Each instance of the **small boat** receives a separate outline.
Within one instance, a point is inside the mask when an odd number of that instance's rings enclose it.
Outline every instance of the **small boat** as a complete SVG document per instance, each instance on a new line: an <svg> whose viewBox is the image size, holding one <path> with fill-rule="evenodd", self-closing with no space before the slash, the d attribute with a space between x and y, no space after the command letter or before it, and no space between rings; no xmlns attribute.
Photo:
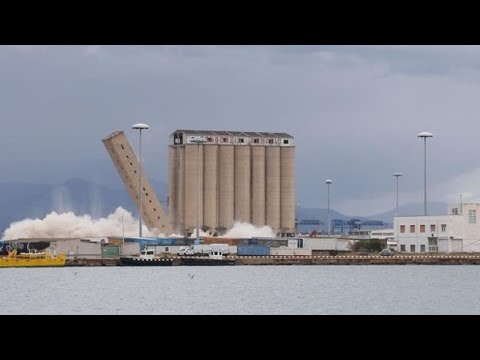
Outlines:
<svg viewBox="0 0 480 360"><path fill-rule="evenodd" d="M46 252L37 252L23 253L17 254L16 250L8 252L8 256L4 257L0 257L0 268L13 267L61 267L65 266L66 258L64 254L57 255Z"/></svg>
<svg viewBox="0 0 480 360"><path fill-rule="evenodd" d="M169 258L156 257L154 252L155 251L147 248L141 251L140 256L126 256L120 257L120 265L123 266L172 266L173 262L173 259Z"/></svg>
<svg viewBox="0 0 480 360"><path fill-rule="evenodd" d="M235 265L235 261L232 259L228 259L224 257L222 250L214 250L210 250L208 257L199 257L195 256L189 257L181 257L181 265L192 266L222 266Z"/></svg>

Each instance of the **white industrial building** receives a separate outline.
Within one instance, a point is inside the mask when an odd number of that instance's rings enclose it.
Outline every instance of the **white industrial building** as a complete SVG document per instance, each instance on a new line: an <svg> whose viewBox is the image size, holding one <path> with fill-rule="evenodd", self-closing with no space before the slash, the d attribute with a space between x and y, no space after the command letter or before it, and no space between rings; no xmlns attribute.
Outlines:
<svg viewBox="0 0 480 360"><path fill-rule="evenodd" d="M480 211L480 203L465 203L460 205L450 205L448 209L448 215L436 216L403 216L394 218L394 226L395 238L398 242L398 250L402 252L413 253L436 252L480 252L480 224L477 219L477 215Z"/></svg>

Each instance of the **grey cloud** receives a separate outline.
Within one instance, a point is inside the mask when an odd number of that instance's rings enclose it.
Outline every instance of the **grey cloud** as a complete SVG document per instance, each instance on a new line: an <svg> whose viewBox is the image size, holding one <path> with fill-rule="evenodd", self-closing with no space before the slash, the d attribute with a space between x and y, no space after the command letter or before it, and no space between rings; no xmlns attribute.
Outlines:
<svg viewBox="0 0 480 360"><path fill-rule="evenodd" d="M416 195L422 184L422 147L415 135L427 129L436 135L429 144L429 181L433 184L449 184L440 188L453 192L462 184L450 180L463 173L474 173L477 166L476 145L479 93L477 66L480 48L476 47L272 46L56 46L26 48L0 47L0 120L9 130L0 132L0 165L11 170L2 175L2 181L61 182L70 177L83 177L116 185L120 181L99 139L115 130L125 130L133 145L137 145L136 135L129 126L138 121L149 123L152 129L145 135L145 164L151 177L166 181L168 135L177 128L228 129L290 132L297 140L297 170L298 200L305 206L324 206L326 201L325 177L334 178L334 202L347 212L360 214L376 198L374 209L380 212L391 208L392 171L403 171L402 192Z"/></svg>

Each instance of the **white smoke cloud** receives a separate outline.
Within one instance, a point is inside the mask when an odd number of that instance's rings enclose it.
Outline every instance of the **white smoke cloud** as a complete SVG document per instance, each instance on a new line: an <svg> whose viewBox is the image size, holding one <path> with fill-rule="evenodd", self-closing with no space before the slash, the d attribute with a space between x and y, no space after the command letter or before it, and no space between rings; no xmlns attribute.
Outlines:
<svg viewBox="0 0 480 360"><path fill-rule="evenodd" d="M90 215L77 216L72 212L61 213L53 212L42 219L27 219L17 222L12 223L5 231L2 239L6 240L24 238L66 238L89 237L120 236L124 235L128 237L133 237L138 236L138 220L133 217L131 213L120 207L106 218L93 219ZM163 237L163 234L151 232L143 225L143 236L150 237Z"/></svg>
<svg viewBox="0 0 480 360"><path fill-rule="evenodd" d="M3 240L8 240L24 238L89 238L111 236L119 236L134 237L138 236L138 219L134 218L131 213L120 207L105 218L100 218L96 219L89 215L76 215L72 212L59 213L55 212L50 213L42 219L25 219L11 224L5 231L3 235ZM257 227L249 223L236 222L232 228L222 238L276 237L274 231L269 226ZM144 237L166 237L161 233L149 231L144 224L142 231ZM200 237L213 235L200 230ZM181 235L171 234L170 237L184 237ZM196 238L196 232L194 231L190 238Z"/></svg>
<svg viewBox="0 0 480 360"><path fill-rule="evenodd" d="M271 227L267 226L258 227L253 225L249 223L235 222L233 227L229 230L227 232L224 236L220 237L229 238L240 238L261 237L275 237L275 234Z"/></svg>

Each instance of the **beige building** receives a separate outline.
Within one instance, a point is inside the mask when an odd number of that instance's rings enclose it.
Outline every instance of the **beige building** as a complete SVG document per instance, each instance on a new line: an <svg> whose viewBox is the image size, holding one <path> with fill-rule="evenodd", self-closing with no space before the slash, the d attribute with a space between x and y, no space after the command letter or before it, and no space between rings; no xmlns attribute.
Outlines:
<svg viewBox="0 0 480 360"><path fill-rule="evenodd" d="M175 232L187 234L194 232L198 222L200 229L217 233L223 233L232 227L235 221L247 222L257 226L269 225L279 235L287 235L295 233L295 147L293 137L285 133L216 131L177 130L170 136L169 157L169 216Z"/></svg>

